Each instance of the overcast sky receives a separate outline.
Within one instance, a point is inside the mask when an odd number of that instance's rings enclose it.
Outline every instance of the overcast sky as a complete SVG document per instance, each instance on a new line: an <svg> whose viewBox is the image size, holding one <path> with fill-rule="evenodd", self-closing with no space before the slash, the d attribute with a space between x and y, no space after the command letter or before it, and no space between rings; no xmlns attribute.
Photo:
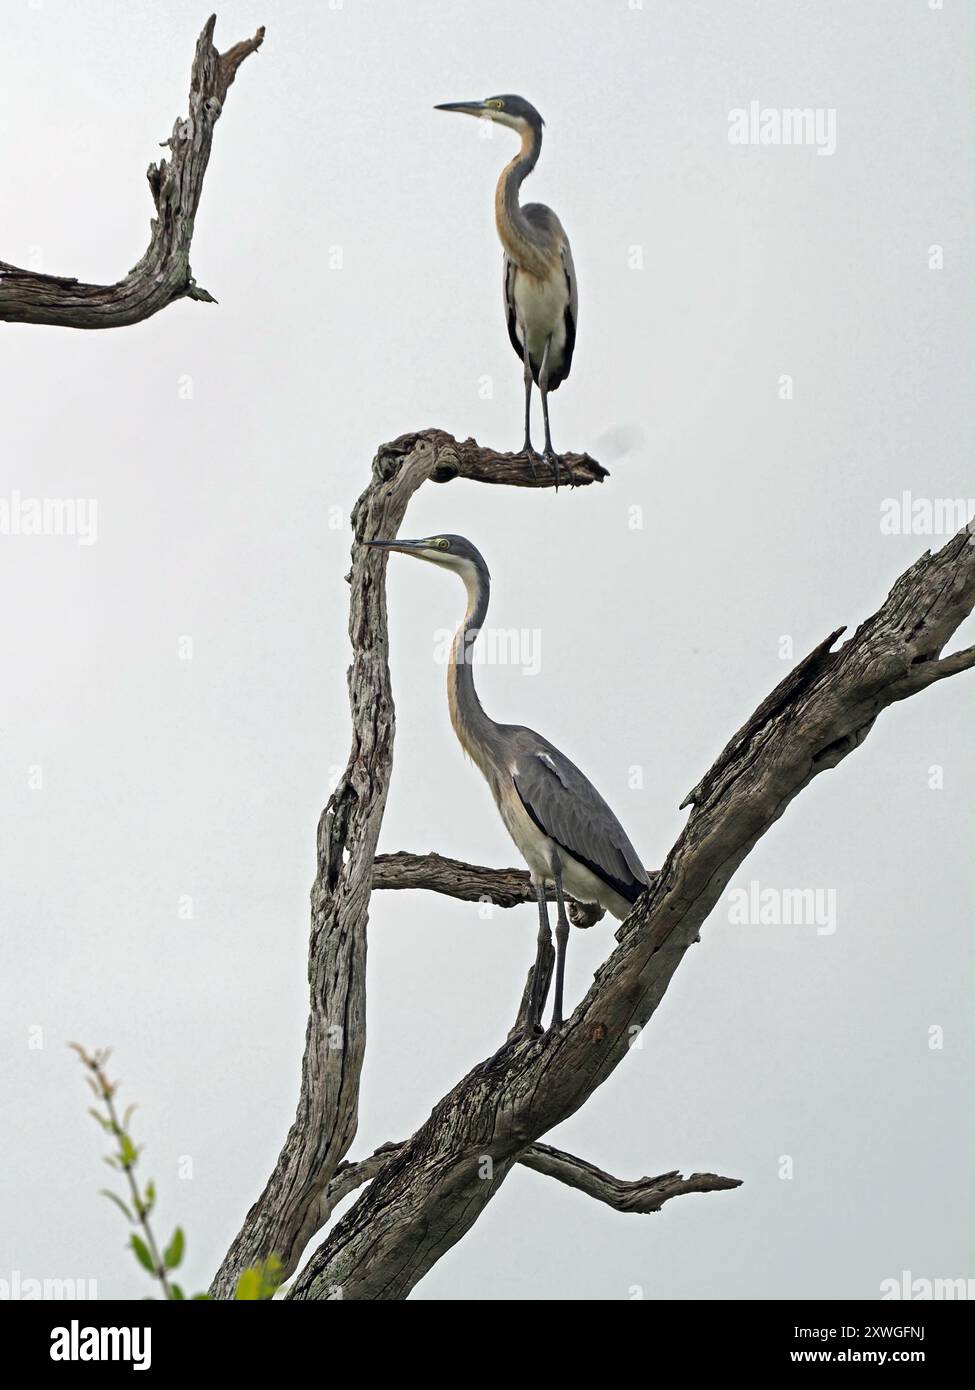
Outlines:
<svg viewBox="0 0 975 1390"><path fill-rule="evenodd" d="M380 441L432 424L503 450L520 446L522 382L504 327L492 192L515 137L432 111L433 103L519 91L546 117L544 151L525 195L553 205L571 237L581 289L573 375L551 400L555 446L591 452L612 470L604 486L553 495L454 484L417 495L404 531L469 534L493 570L492 625L523 633L525 661L477 668L488 712L539 729L582 767L614 806L648 866L659 864L686 819L677 805L762 697L830 629L864 619L934 537L881 526L885 500L972 498L971 33L965 5L914 0L551 0L547 3L235 0L219 7L220 48L267 24L266 46L242 68L218 126L192 249L193 272L220 304L179 303L140 326L99 334L2 325L0 499L91 499L97 526L88 536L0 535L4 628L0 715L0 909L3 935L1 1276L96 1279L100 1297L144 1294L120 1215L95 1193L109 1176L68 1039L111 1045L160 1196L160 1224L188 1231L187 1286L204 1287L271 1169L294 1111L306 1014L305 954L317 818L348 752L347 519ZM624 1177L705 1168L744 1179L739 1191L679 1199L654 1219L619 1215L539 1175L516 1169L473 1230L417 1287L418 1299L878 1297L884 1278L972 1276L972 680L960 677L884 713L862 749L810 786L757 846L731 888L818 889L826 923L737 924L726 896L631 1057L551 1140ZM192 50L207 7L184 0L6 0L0 61L0 258L94 281L118 279L143 253L151 204L143 173L185 105ZM356 1155L412 1132L447 1088L503 1039L534 951L534 909L493 913L425 894L373 898L369 934L369 1036ZM450 576L402 561L389 567L391 661L397 708L396 767L380 848L440 852L491 865L518 862L486 790L450 731L436 635L459 620L464 594ZM818 111L811 144L734 144L735 111ZM611 923L570 939L566 1002L574 1007L612 946Z"/></svg>

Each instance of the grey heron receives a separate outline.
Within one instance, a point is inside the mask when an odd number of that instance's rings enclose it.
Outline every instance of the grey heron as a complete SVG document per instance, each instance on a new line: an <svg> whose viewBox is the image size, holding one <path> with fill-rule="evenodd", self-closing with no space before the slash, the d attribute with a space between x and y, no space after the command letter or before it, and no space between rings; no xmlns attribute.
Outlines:
<svg viewBox="0 0 975 1390"><path fill-rule="evenodd" d="M506 829L528 865L540 915L536 959L524 1028L530 1035L538 1031L547 983L545 966L552 953L546 886L554 883L557 903L556 955L553 1025L562 1023L566 948L569 931L565 894L583 903L597 903L621 920L650 881L645 868L616 816L585 775L553 744L527 727L495 723L484 711L474 686L472 653L489 608L490 578L485 560L469 540L456 535L444 534L416 540L373 540L366 544L388 551L398 551L456 572L467 591L467 609L453 640L448 671L448 703L451 722L460 743L486 779Z"/></svg>
<svg viewBox="0 0 975 1390"><path fill-rule="evenodd" d="M559 460L552 447L548 409L548 393L555 390L569 374L575 344L577 317L577 283L569 241L560 220L550 208L540 203L519 204L519 187L537 164L541 148L543 121L535 107L517 95L499 95L480 101L441 104L434 109L472 115L509 127L521 136L520 153L503 169L496 189L495 212L497 231L503 247L503 290L508 333L513 348L523 364L525 388L525 439L523 449L534 467L535 452L530 439L531 391L533 380L541 395L545 434L544 457L554 465L558 482Z"/></svg>

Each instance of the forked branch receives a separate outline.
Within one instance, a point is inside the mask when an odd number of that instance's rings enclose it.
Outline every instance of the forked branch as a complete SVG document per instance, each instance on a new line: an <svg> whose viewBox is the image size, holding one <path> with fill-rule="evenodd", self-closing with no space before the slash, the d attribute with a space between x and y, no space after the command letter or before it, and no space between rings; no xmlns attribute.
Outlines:
<svg viewBox="0 0 975 1390"><path fill-rule="evenodd" d="M371 480L354 509L349 632L353 658L348 677L353 733L349 762L318 822L318 870L312 890L312 924L309 951L310 1008L297 1114L272 1174L211 1285L214 1297L230 1297L240 1270L275 1253L281 1259L285 1279L293 1272L308 1241L317 1230L328 1189L355 1136L360 1075L365 1049L365 977L366 929L376 847L391 773L395 714L389 677L386 605L380 554L361 542L397 535L411 496L427 480L505 481L512 486L553 487L555 473L521 455L504 455L480 448L473 440L458 442L441 430L428 430L403 436L378 450ZM601 480L606 470L585 455L568 455L560 462L579 485Z"/></svg>
<svg viewBox="0 0 975 1390"><path fill-rule="evenodd" d="M74 278L50 275L0 262L0 320L83 329L115 328L142 321L181 297L213 302L211 294L197 285L190 268L190 248L216 121L221 115L228 91L243 60L261 47L265 28L219 55L212 42L216 16L210 16L198 40L191 73L188 116L177 118L168 141L169 157L149 166L147 175L157 214L151 223L149 248L123 279L109 286L84 283Z"/></svg>
<svg viewBox="0 0 975 1390"><path fill-rule="evenodd" d="M941 658L941 650L975 604L975 551L966 532L907 570L877 613L837 652L834 632L764 700L692 793L690 818L662 869L617 933L618 945L570 1021L537 1041L506 1044L462 1079L411 1138L355 1166L341 1163L354 1135L364 1036L365 929L378 834L389 779L393 728L382 570L362 540L396 536L411 494L427 479L477 478L496 456L432 430L402 437L377 454L372 482L355 509L350 630L354 659L349 676L354 735L349 765L321 819L309 970L312 999L299 1110L278 1164L213 1284L217 1297L232 1285L235 1269L276 1250L291 1273L304 1246L361 1172L372 1181L291 1286L291 1297L387 1299L403 1298L436 1260L470 1228L509 1172L550 1128L573 1113L618 1065L658 1004L678 964L739 864L802 787L860 745L881 709L975 663L975 651ZM572 1175L625 1201L619 1182L576 1160ZM508 482L517 486L539 486L526 459L507 455ZM679 1180L666 1176L638 1185L651 1204L669 1182L712 1182L708 1174ZM541 1161L570 1173L551 1153ZM513 896L522 885L503 884Z"/></svg>
<svg viewBox="0 0 975 1390"><path fill-rule="evenodd" d="M710 1173L695 1173L686 1178L676 1170L656 1176L629 1181L616 1178L585 1160L545 1144L533 1144L518 1157L520 1164L543 1175L551 1177L623 1213L655 1213L667 1202L676 1196L728 1190L741 1186L741 1180ZM387 1143L359 1162L341 1164L327 1188L319 1209L319 1224L324 1226L339 1202L355 1190L376 1178L386 1165L405 1148L405 1143Z"/></svg>
<svg viewBox="0 0 975 1390"><path fill-rule="evenodd" d="M617 947L597 974L592 988L566 1024L536 1040L510 1042L473 1069L435 1107L430 1117L386 1163L293 1282L290 1297L314 1300L339 1287L345 1299L400 1299L470 1229L513 1167L543 1134L573 1114L624 1058L657 1007L689 946L747 853L809 782L860 746L883 709L975 664L975 648L942 657L942 650L975 605L975 547L966 529L933 555L925 554L898 579L882 607L837 651L833 632L759 705L688 798L690 816L659 874L617 932Z"/></svg>

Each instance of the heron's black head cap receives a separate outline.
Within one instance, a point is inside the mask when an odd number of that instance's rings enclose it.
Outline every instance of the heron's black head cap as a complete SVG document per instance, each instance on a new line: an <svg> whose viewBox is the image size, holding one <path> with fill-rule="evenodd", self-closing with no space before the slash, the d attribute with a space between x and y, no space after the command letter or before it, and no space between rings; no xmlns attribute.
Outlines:
<svg viewBox="0 0 975 1390"><path fill-rule="evenodd" d="M524 98L514 94L500 94L486 99L485 105L515 119L523 119L536 128L540 130L544 124L543 118L534 106ZM500 108L496 103L501 103Z"/></svg>

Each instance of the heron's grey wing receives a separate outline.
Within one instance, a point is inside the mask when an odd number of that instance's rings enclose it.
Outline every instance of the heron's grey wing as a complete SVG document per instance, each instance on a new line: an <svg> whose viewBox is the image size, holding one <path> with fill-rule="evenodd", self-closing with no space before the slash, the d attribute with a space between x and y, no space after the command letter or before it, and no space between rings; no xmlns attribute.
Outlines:
<svg viewBox="0 0 975 1390"><path fill-rule="evenodd" d="M563 351L561 367L558 374L558 380L553 382L553 386L561 383L569 374L575 345L578 308L578 299L576 275L571 249L567 238L563 238L561 249L561 260L568 288L568 301L564 316L565 334L565 345Z"/></svg>
<svg viewBox="0 0 975 1390"><path fill-rule="evenodd" d="M524 348L518 337L514 287L516 267L506 254L503 259L503 292L508 333L513 348L523 362Z"/></svg>
<svg viewBox="0 0 975 1390"><path fill-rule="evenodd" d="M622 897L633 902L649 881L645 868L616 816L582 772L554 747L544 747L518 756L514 783L525 809L541 830Z"/></svg>

